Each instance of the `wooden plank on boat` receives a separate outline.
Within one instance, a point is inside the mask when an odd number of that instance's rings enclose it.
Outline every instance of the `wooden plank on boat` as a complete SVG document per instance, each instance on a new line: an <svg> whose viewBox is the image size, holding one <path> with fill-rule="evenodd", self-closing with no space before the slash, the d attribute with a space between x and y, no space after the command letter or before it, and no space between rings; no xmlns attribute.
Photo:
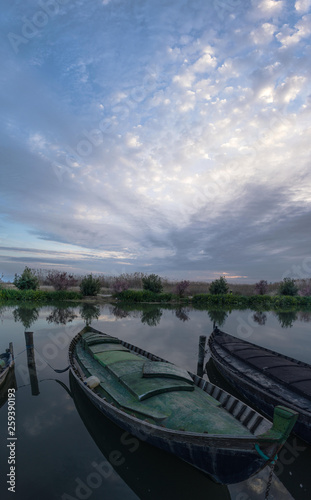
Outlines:
<svg viewBox="0 0 311 500"><path fill-rule="evenodd" d="M96 359L101 365L105 367L106 366L115 363L119 361L130 361L128 362L137 361L143 359L138 356L130 352L116 351L110 351L108 352L104 352L96 354L94 354L94 359Z"/></svg>
<svg viewBox="0 0 311 500"><path fill-rule="evenodd" d="M143 369L143 377L147 378L158 377L166 377L186 381L192 385L194 384L193 380L190 376L187 371L174 365L170 363L158 362L157 363L151 362L145 362Z"/></svg>
<svg viewBox="0 0 311 500"><path fill-rule="evenodd" d="M168 392L175 391L193 391L194 387L187 382L180 380L169 378L143 378L141 372L132 373L132 374L123 376L120 380L123 385L140 401L142 401L154 396Z"/></svg>
<svg viewBox="0 0 311 500"><path fill-rule="evenodd" d="M101 352L116 351L120 351L129 352L129 349L128 349L121 345L123 344L105 343L100 343L102 344L97 344L89 346L89 349L93 354L97 354Z"/></svg>

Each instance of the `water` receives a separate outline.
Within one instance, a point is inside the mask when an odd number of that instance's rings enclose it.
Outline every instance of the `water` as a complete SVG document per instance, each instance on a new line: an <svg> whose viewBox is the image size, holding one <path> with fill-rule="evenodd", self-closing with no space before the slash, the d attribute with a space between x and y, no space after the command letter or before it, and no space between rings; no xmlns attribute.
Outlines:
<svg viewBox="0 0 311 500"><path fill-rule="evenodd" d="M234 311L230 312L163 308L147 305L140 309L129 307L125 310L108 304L99 306L92 304L67 308L19 306L5 307L0 310L0 351L3 352L12 340L16 357L16 442L15 446L16 486L14 495L8 491L7 479L9 450L6 446L8 434L8 407L6 402L0 409L0 433L1 449L0 490L2 499L28 500L32 499L59 500L88 499L97 500L172 499L199 499L204 495L211 499L253 500L264 498L268 470L240 484L228 486L216 485L194 468L142 442L138 443L104 418L81 393L69 376L69 371L57 374L54 369L62 370L68 366L67 354L69 342L83 327L86 321L92 321L92 326L143 348L193 372L197 370L199 336L211 334L214 320L225 331L254 343L311 363L310 313L260 314L249 311ZM278 464L270 495L274 500L308 500L311 493L310 465L311 461L311 448L292 436L282 462ZM25 342L25 330L33 332L35 363L30 381ZM223 382L215 373L218 383Z"/></svg>

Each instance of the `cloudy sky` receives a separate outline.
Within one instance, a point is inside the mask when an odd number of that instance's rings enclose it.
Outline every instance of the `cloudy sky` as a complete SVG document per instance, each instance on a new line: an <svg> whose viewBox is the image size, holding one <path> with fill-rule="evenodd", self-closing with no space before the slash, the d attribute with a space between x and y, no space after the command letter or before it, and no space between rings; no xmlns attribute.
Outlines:
<svg viewBox="0 0 311 500"><path fill-rule="evenodd" d="M311 0L85 0L18 1L1 3L1 77L0 272L7 279L27 266L45 269L56 268L78 273L118 274L139 271L155 273L176 279L210 280L224 273L230 280L252 282L262 279L277 281L287 275L302 274L311 277L310 234L311 177L310 158L311 134L311 43Z"/></svg>

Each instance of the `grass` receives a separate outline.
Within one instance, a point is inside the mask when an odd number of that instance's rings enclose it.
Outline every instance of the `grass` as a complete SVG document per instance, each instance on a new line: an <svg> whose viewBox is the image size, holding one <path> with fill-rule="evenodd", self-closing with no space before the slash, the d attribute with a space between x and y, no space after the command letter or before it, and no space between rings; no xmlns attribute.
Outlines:
<svg viewBox="0 0 311 500"><path fill-rule="evenodd" d="M0 302L12 301L23 302L36 302L45 303L65 301L79 300L83 297L80 293L73 291L55 291L33 290L20 290L9 288L0 289Z"/></svg>

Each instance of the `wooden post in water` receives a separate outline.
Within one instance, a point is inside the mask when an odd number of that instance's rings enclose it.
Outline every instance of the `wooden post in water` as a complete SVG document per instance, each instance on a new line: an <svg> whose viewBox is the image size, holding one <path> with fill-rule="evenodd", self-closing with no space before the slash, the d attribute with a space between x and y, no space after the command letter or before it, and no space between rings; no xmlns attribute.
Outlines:
<svg viewBox="0 0 311 500"><path fill-rule="evenodd" d="M37 395L40 393L39 388L36 369L34 349L33 336L33 332L25 332L25 336L27 353L27 360L30 380L31 388L32 395Z"/></svg>
<svg viewBox="0 0 311 500"><path fill-rule="evenodd" d="M200 336L199 341L199 347L198 360L197 371L197 375L201 377L203 376L203 366L204 364L205 352L206 336Z"/></svg>

